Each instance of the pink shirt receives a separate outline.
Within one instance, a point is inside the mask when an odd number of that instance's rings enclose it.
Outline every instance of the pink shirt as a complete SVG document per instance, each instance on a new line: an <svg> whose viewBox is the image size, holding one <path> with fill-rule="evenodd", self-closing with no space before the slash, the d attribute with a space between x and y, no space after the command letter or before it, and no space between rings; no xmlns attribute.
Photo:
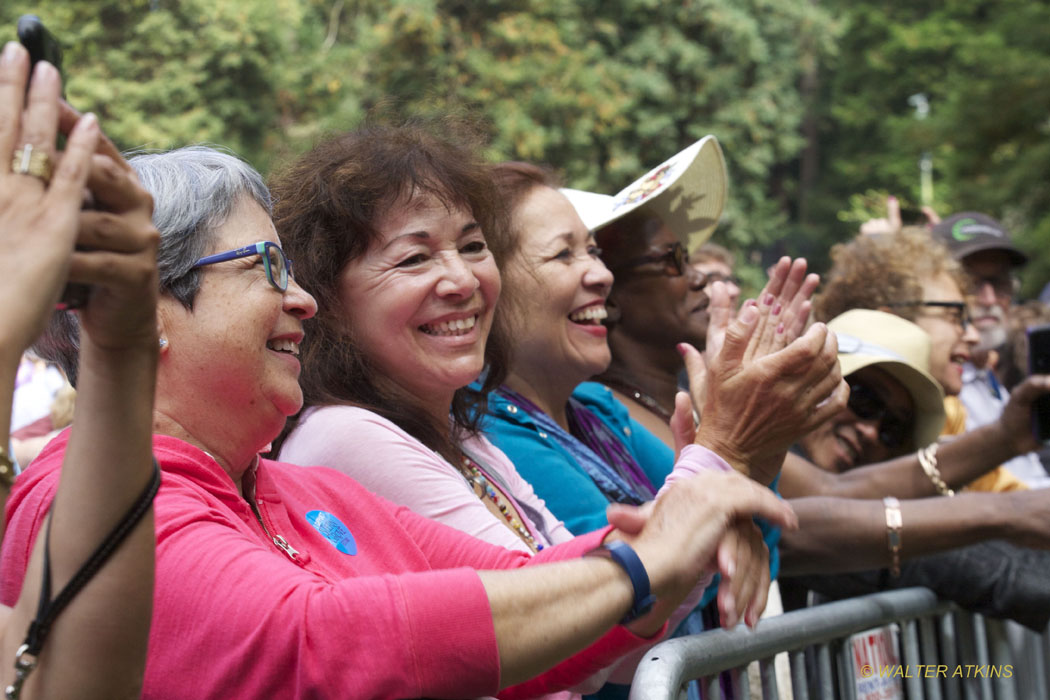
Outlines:
<svg viewBox="0 0 1050 700"><path fill-rule="evenodd" d="M324 465L349 475L371 491L414 511L491 543L510 549L529 551L522 539L494 516L469 485L460 471L439 455L391 421L363 408L347 406L326 406L308 410L282 447L280 458L290 463ZM464 441L463 449L501 484L518 505L526 508L525 524L538 542L547 545L571 540L573 536L535 494L530 484L523 479L503 452L481 435ZM536 515L536 524L529 520L529 515Z"/></svg>
<svg viewBox="0 0 1050 700"><path fill-rule="evenodd" d="M206 452L174 438L156 435L153 450L163 470L163 483L155 502L157 553L154 604L143 698L288 698L471 697L495 694L499 686L499 658L488 600L475 569L508 569L541 562L576 558L599 545L607 530L580 537L532 556L489 545L375 496L348 477L323 467L303 468L262 459L254 472L255 498L265 529L223 469ZM14 487L8 505L8 528L0 558L0 599L10 605L16 600L35 538L53 496L69 431L52 441ZM504 690L500 697L529 697L571 687L645 642L618 625L591 647L530 682ZM295 551L290 555L273 542L278 535Z"/></svg>

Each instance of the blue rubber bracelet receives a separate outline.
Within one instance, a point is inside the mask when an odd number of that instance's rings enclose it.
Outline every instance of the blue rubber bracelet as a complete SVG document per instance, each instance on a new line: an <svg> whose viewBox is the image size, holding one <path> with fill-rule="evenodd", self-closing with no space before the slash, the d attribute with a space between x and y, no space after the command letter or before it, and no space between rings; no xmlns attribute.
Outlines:
<svg viewBox="0 0 1050 700"><path fill-rule="evenodd" d="M630 579L634 592L634 599L632 607L627 616L620 623L625 624L644 615L649 612L655 602L655 597L651 593L650 581L644 565L632 547L623 541L615 540L603 544L601 548L608 552L612 560L622 567Z"/></svg>

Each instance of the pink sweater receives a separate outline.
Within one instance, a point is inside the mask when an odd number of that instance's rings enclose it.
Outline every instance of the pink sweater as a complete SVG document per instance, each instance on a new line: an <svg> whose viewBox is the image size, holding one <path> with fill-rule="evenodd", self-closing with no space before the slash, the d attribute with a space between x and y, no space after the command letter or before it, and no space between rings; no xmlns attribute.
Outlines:
<svg viewBox="0 0 1050 700"><path fill-rule="evenodd" d="M255 482L255 497L266 531L220 465L199 449L174 438L156 435L153 450L163 470L163 484L155 502L157 554L154 608L143 698L288 698L471 697L495 694L499 686L499 658L488 600L475 569L505 569L578 557L600 544L606 530L582 536L532 557L489 545L376 497L347 476L322 467L304 468L263 459L244 484ZM19 593L32 545L53 496L69 431L53 441L15 485L8 506L8 528L0 558L0 600L10 606ZM589 648L532 681L504 690L501 697L528 697L572 686L646 641L617 626ZM274 543L281 537L289 546L290 554Z"/></svg>

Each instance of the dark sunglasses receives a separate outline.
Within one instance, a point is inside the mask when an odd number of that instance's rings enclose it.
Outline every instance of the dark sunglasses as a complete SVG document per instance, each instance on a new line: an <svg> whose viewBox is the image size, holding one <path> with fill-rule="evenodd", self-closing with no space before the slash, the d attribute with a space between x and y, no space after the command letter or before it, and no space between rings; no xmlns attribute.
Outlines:
<svg viewBox="0 0 1050 700"><path fill-rule="evenodd" d="M652 254L632 259L617 266L611 270L614 275L625 270L652 263L664 263L664 274L672 277L685 275L688 257L684 244L676 241L663 254Z"/></svg>
<svg viewBox="0 0 1050 700"><path fill-rule="evenodd" d="M947 310L946 319L961 327L965 331L972 322L967 305L963 302L947 301L909 301L889 303L890 307L922 306L924 307L943 308Z"/></svg>
<svg viewBox="0 0 1050 700"><path fill-rule="evenodd" d="M850 383L850 393L846 407L855 415L862 420L878 421L878 440L885 447L896 450L907 444L911 430L911 422L900 416L891 413L882 398L869 386L861 382L855 381Z"/></svg>
<svg viewBox="0 0 1050 700"><path fill-rule="evenodd" d="M265 271L268 281L277 289L283 292L287 290L292 263L277 244L269 241L261 241L244 247L204 257L195 262L193 268L209 265L230 260L257 255L262 256Z"/></svg>

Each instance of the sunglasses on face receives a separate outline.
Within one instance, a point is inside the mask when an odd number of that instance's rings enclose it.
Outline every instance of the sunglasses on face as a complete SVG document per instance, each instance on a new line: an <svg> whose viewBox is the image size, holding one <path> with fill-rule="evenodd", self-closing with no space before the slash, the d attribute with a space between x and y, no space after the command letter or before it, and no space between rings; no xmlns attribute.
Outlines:
<svg viewBox="0 0 1050 700"><path fill-rule="evenodd" d="M850 383L850 394L847 403L847 408L861 420L878 421L878 441L887 448L895 450L904 446L908 441L911 430L911 422L900 416L890 412L883 399L869 386L861 382L855 381Z"/></svg>
<svg viewBox="0 0 1050 700"><path fill-rule="evenodd" d="M965 333L972 321L966 303L953 301L909 301L907 302L896 302L888 305L892 307L918 306L934 308L941 308L945 309L944 318L954 324L961 327Z"/></svg>
<svg viewBox="0 0 1050 700"><path fill-rule="evenodd" d="M235 259L258 255L262 256L265 271L269 282L277 289L283 292L287 290L289 278L291 274L292 261L287 258L281 248L275 243L268 241L261 241L244 247L200 258L192 267L195 268Z"/></svg>
<svg viewBox="0 0 1050 700"><path fill-rule="evenodd" d="M680 242L675 242L663 254L652 254L632 259L621 264L612 269L613 274L644 265L654 263L662 263L664 267L663 273L671 277L682 276L686 271L688 256L684 245Z"/></svg>

